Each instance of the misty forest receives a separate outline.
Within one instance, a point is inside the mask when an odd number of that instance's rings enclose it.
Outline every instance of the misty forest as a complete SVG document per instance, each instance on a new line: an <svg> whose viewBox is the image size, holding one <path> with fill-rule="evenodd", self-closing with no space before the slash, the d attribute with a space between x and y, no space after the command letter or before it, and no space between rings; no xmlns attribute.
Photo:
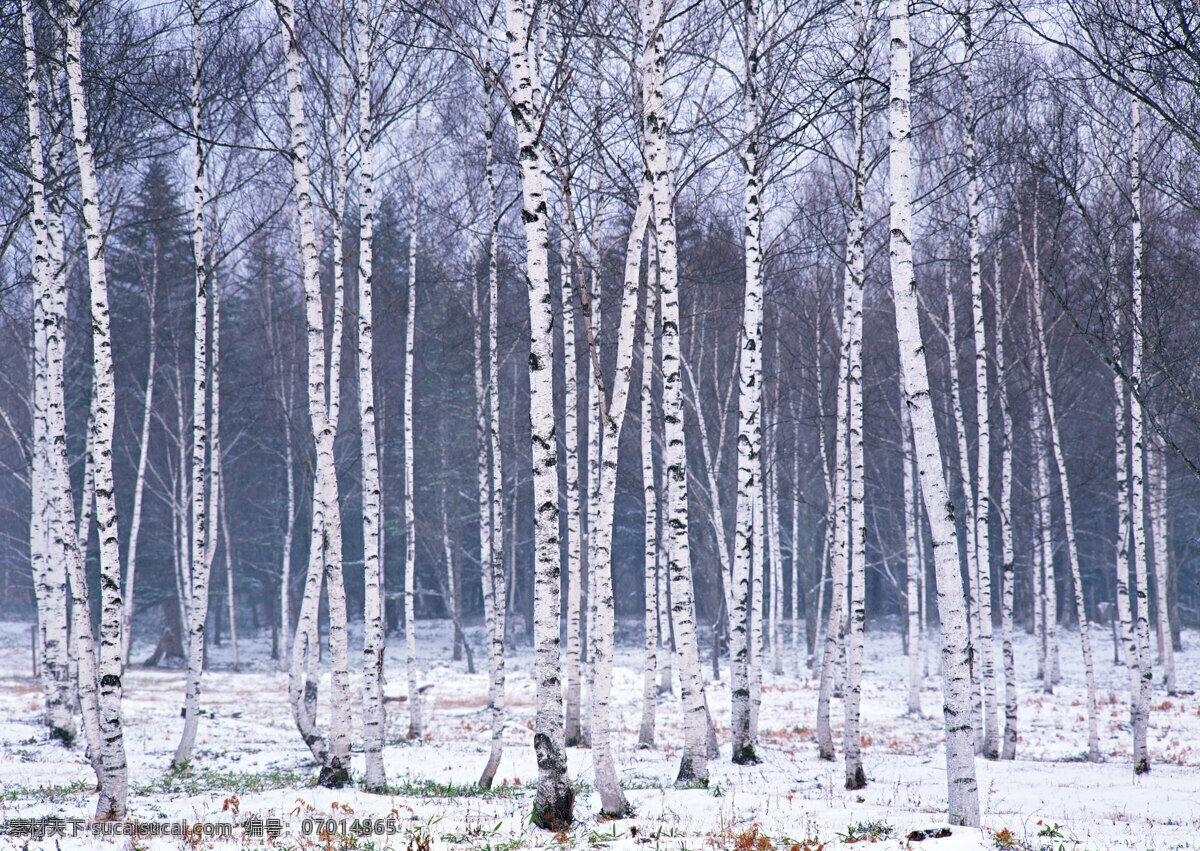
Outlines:
<svg viewBox="0 0 1200 851"><path fill-rule="evenodd" d="M823 851L869 840L883 849L1194 849L1200 826L1200 52L1200 11L1181 0L795 0L0 0L0 830L27 847L177 847L398 848L647 848Z"/></svg>

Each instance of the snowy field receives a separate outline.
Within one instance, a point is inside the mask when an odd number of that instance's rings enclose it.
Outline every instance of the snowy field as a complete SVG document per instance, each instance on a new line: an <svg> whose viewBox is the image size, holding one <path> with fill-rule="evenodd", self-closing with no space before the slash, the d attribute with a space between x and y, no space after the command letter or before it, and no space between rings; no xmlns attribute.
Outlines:
<svg viewBox="0 0 1200 851"><path fill-rule="evenodd" d="M530 650L523 646L508 662L508 743L495 790L484 797L470 789L487 758L486 669L468 676L465 662L450 662L448 623L421 622L418 635L423 658L440 660L423 670L429 729L427 742L407 743L401 642L393 636L387 653L389 734L385 758L393 795L312 788L315 766L296 731L286 699L286 676L271 669L266 642L253 639L240 643L243 673L230 673L228 644L213 648L203 684L203 714L193 766L182 774L167 770L182 727L183 672L132 668L125 677L124 719L130 782L129 817L143 822L230 825L230 836L107 838L80 836L37 840L0 837L13 848L214 848L257 847L329 849L558 848L769 850L867 848L873 851L992 849L1200 849L1200 696L1170 697L1156 684L1150 727L1151 774L1137 779L1131 773L1126 671L1112 665L1109 633L1096 637L1103 764L1082 763L1087 733L1077 633L1060 631L1063 683L1048 697L1034 680L1034 643L1022 633L1017 636L1021 733L1016 762L977 761L983 830L954 828L950 837L912 841L908 833L942 823L946 797L942 723L934 649L928 648L922 718L906 717L906 669L897 634L868 631L863 682L864 759L870 783L863 791L845 792L840 757L840 700L832 707L840 761L821 762L814 741L816 681L796 678L790 657L783 677L765 673L759 766L744 768L729 763L728 670L708 693L724 752L711 766L709 789L673 789L682 737L678 699L666 695L658 701L657 751L635 750L642 686L640 645L633 634L618 647L614 692L615 755L635 816L599 823L588 750L570 749L570 775L579 788L574 829L556 836L528 825L536 775L531 743L535 702ZM31 672L28 624L0 624L0 819L87 819L95 805L94 776L81 751L50 743L38 721L44 700ZM1188 633L1177 661L1180 690L1195 690L1200 673L1200 634ZM370 817L374 829L393 830L392 835L354 835L355 821ZM139 640L133 659L148 657L152 646ZM339 822L333 835L317 833L328 818ZM326 723L327 674L319 722ZM482 631L468 629L477 649Z"/></svg>

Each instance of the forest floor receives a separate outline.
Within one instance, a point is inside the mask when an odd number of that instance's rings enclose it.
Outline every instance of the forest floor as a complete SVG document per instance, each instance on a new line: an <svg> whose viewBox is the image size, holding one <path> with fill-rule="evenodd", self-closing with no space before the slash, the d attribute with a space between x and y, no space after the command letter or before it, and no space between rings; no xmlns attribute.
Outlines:
<svg viewBox="0 0 1200 851"><path fill-rule="evenodd" d="M528 824L537 774L531 743L534 713L532 653L525 645L509 658L507 746L494 791L483 795L473 787L489 750L486 661L476 648L477 674L450 660L449 623L423 620L418 631L428 732L425 742L408 742L402 640L392 635L387 653L389 735L385 755L391 794L314 788L315 766L296 731L286 698L287 676L274 670L265 638L241 640L242 672L231 672L229 643L212 647L201 699L204 708L194 760L185 772L168 769L182 726L183 672L133 667L126 673L123 710L130 783L130 819L173 828L182 820L228 837L97 839L85 822L95 806L94 776L79 745L71 751L49 741L39 721L44 699L31 671L29 623L0 623L0 820L63 818L65 836L38 841L0 835L0 848L162 848L399 849L486 848L733 849L737 851L865 849L1072 851L1087 849L1200 849L1200 695L1200 634L1187 633L1177 662L1180 697L1167 697L1157 670L1150 729L1151 773L1136 779L1132 773L1127 672L1114 664L1107 629L1096 637L1103 763L1087 764L1083 679L1076 632L1060 630L1062 682L1047 696L1036 679L1035 643L1022 632L1017 636L1020 738L1015 762L977 761L983 828L916 842L909 833L943 823L947 796L936 650L927 643L921 717L906 715L907 663L896 633L869 630L863 680L863 738L868 787L852 793L842 787L840 699L832 706L839 761L819 761L814 738L817 681L795 677L795 658L785 652L784 675L765 674L761 720L761 765L740 768L729 763L728 667L709 689L709 701L722 743L722 757L711 763L708 789L674 789L682 736L679 701L669 694L658 699L657 751L635 749L641 713L642 656L636 624L621 624L613 696L616 761L634 816L600 822L590 752L576 747L569 751L570 772L579 789L574 828L556 836ZM148 657L156 635L135 642L133 659ZM361 734L356 711L355 776L362 777ZM328 673L321 686L320 724L328 718ZM481 629L467 628L474 647L481 648ZM369 817L371 836L353 833Z"/></svg>

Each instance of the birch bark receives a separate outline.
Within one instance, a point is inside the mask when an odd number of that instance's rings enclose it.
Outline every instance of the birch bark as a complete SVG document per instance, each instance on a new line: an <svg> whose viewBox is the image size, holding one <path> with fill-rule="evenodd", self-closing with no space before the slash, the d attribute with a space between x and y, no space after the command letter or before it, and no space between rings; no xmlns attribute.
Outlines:
<svg viewBox="0 0 1200 851"><path fill-rule="evenodd" d="M386 711L383 699L383 666L386 638L383 605L383 579L381 553L382 503L375 405L374 373L373 274L374 198L374 116L372 110L373 53L370 0L356 0L355 40L357 70L359 173L358 327L358 391L361 456L361 478L363 517L364 569L363 711L365 770L365 786L370 789L383 789L387 783L382 755L386 728Z"/></svg>
<svg viewBox="0 0 1200 851"><path fill-rule="evenodd" d="M976 146L976 108L974 92L974 71L975 35L972 25L971 6L968 2L964 16L964 88L967 137L968 211L968 230L974 347L977 445L974 484L974 562L977 573L977 606L979 614L980 673L983 687L984 756L990 759L999 758L1000 742L993 643L990 532L991 510L990 485L990 424L987 329L985 322L981 261L980 200Z"/></svg>
<svg viewBox="0 0 1200 851"><path fill-rule="evenodd" d="M1057 467L1063 507L1069 559L1079 628L1087 691L1088 731L1088 759L1092 762L1100 761L1098 715L1094 666L1079 555L1076 539L1071 492L1053 394L1048 351L1040 297L1035 296L1033 300L1036 325L1039 331L1037 342L1048 425L1055 463Z"/></svg>
<svg viewBox="0 0 1200 851"><path fill-rule="evenodd" d="M917 548L917 538L921 533L918 523L917 498L913 471L914 455L908 408L902 405L901 410L903 448L902 452L903 486L905 510L906 620L909 672L908 713L917 717L922 717L920 701L921 677L920 591L920 563Z"/></svg>
<svg viewBox="0 0 1200 851"><path fill-rule="evenodd" d="M596 609L595 630L590 636L593 673L591 747L603 815L620 817L627 814L629 807L617 778L611 750L609 714L612 680L615 605L613 596L612 551L615 528L613 524L620 439L628 404L637 323L638 291L645 231L650 213L651 197L649 181L643 181L627 247L620 323L611 400L607 405L598 370L593 388L602 407L598 414L605 430L600 440L601 452L600 477L598 483L597 525L593 528L596 559L591 565ZM598 365L598 350L593 339L592 361Z"/></svg>
<svg viewBox="0 0 1200 851"><path fill-rule="evenodd" d="M847 624L844 729L845 785L847 789L864 788L867 782L861 756L861 680L865 624L866 535L863 429L863 305L865 281L865 216L864 203L866 172L865 145L866 117L865 111L868 52L865 15L860 0L856 0L856 52L858 71L856 83L854 141L854 177L851 214L847 238L847 265L845 285L850 291L850 313L843 319L843 328L848 331L848 345L843 350L847 359L848 429L845 433L849 458L848 481L849 513L848 517L850 606Z"/></svg>
<svg viewBox="0 0 1200 851"><path fill-rule="evenodd" d="M505 682L504 655L506 592L504 569L503 488L501 448L499 438L499 359L497 341L499 298L499 219L494 171L493 128L492 35L489 31L486 48L485 75L485 176L487 188L490 231L488 250L488 337L489 379L486 390L488 412L486 446L481 452L481 477L483 498L488 500L489 506L481 506L481 530L486 533L486 548L481 544L481 570L483 577L485 623L488 631L489 707L492 724L491 751L479 783L481 788L490 788L502 756L503 746ZM483 467L489 463L484 456L490 449L490 479Z"/></svg>
<svg viewBox="0 0 1200 851"><path fill-rule="evenodd" d="M642 39L642 72L645 157L652 184L653 216L659 261L665 455L668 496L665 521L669 529L668 561L673 639L679 662L685 742L676 784L706 784L708 778L705 697L697 642L688 525L687 467L682 386L677 253L674 202L674 179L669 142L669 126L665 100L665 12L662 0L639 0Z"/></svg>
<svg viewBox="0 0 1200 851"><path fill-rule="evenodd" d="M65 452L65 425L62 377L63 369L65 310L65 275L61 267L61 236L56 240L48 197L50 191L41 128L42 111L33 12L28 0L20 4L24 50L24 79L30 154L30 199L32 211L34 294L34 445L30 477L32 501L31 510L30 547L35 596L38 611L39 671L46 700L46 721L51 737L70 747L77 733L72 711L72 691L68 644L66 568L68 553L63 541L63 530L73 526L73 505L68 488L62 493L63 482L57 468L66 462L58 456Z"/></svg>
<svg viewBox="0 0 1200 851"><path fill-rule="evenodd" d="M563 320L564 368L564 430L566 485L565 492L568 572L567 634L567 674L565 736L567 746L579 745L582 740L581 709L581 646L580 617L583 600L582 540L583 528L580 500L578 389L574 303L575 295L569 268L570 259L574 252L565 230L560 249L561 296ZM569 188L564 187L565 202L569 199Z"/></svg>
<svg viewBox="0 0 1200 851"><path fill-rule="evenodd" d="M638 740L638 748L654 749L657 696L657 652L661 639L658 621L658 577L659 573L657 528L658 518L658 491L656 483L653 451L654 429L653 380L655 368L654 343L654 330L656 326L657 284L655 251L652 245L648 253L648 269L643 324L640 398L640 446L642 467L644 518L643 532L645 631L645 660L643 676L643 708Z"/></svg>
<svg viewBox="0 0 1200 851"><path fill-rule="evenodd" d="M1170 568L1167 515L1168 479L1167 457L1162 440L1156 437L1152 440L1154 449L1151 455L1153 496L1151 506L1154 549L1155 595L1160 660L1164 668L1164 684L1169 695L1176 695L1176 682L1174 652L1169 613L1168 593Z"/></svg>
<svg viewBox="0 0 1200 851"><path fill-rule="evenodd" d="M408 272L403 405L405 474L405 539L406 543L404 604L405 610L405 651L408 699L410 714L408 738L420 741L424 736L424 724L418 680L418 663L416 646L415 587L416 575L415 570L416 548L414 498L413 374L415 358L415 322L417 306L417 236L419 205L419 188L424 168L425 156L422 150L413 183L413 200L408 257ZM416 136L420 140L420 117L418 113Z"/></svg>
<svg viewBox="0 0 1200 851"><path fill-rule="evenodd" d="M506 0L507 34L513 87L510 108L518 139L526 244L526 279L531 328L529 365L531 442L533 459L535 556L534 635L536 663L536 713L534 745L539 771L538 791L535 798L533 822L544 829L562 830L572 823L574 795L567 776L559 635L561 557L559 547L559 517L552 357L553 324L548 267L548 212L545 194L546 157L538 129L544 108L534 32L536 6L533 0Z"/></svg>
<svg viewBox="0 0 1200 851"><path fill-rule="evenodd" d="M1133 717L1133 744L1134 772L1139 775L1150 771L1147 743L1147 732L1153 676L1149 642L1149 608L1146 522L1144 418L1140 403L1135 402L1131 407L1130 423L1132 480L1131 484L1136 608L1135 631L1139 681ZM1131 175L1132 289L1133 334L1132 373L1133 382L1140 388L1144 377L1143 354L1143 244L1141 200L1141 151L1140 102L1135 98L1131 101L1132 139Z"/></svg>
<svg viewBox="0 0 1200 851"><path fill-rule="evenodd" d="M335 333L328 378L326 372L325 325L312 194L299 45L296 33L294 0L277 0L275 7L285 45L289 132L306 317L308 406L316 454L310 550L303 598L296 630L289 681L289 696L300 733L321 766L319 785L335 788L349 783L349 767L340 741L331 741L331 748L316 728L317 681L313 675L318 654L317 616L322 579L330 578L331 646L336 619L344 620L344 598L336 600L332 577L341 575L341 525L333 451L336 422L337 395L332 377L337 375L336 353L339 342ZM340 700L335 688L333 714L335 721L349 710L348 700ZM343 662L335 648L331 654L335 669ZM340 722L335 725L348 733L348 726ZM340 601L343 611L334 613ZM333 739L343 738L334 732Z"/></svg>
<svg viewBox="0 0 1200 851"><path fill-rule="evenodd" d="M954 509L946 484L930 392L924 346L921 336L912 260L911 223L911 160L909 14L906 0L891 0L890 11L890 166L891 274L896 311L901 368L905 384L904 404L909 407L921 489L929 517L937 577L937 594L943 632L942 665L944 712L946 722L948 801L950 821L977 827L980 818L970 714L970 685L966 604L955 550Z"/></svg>
<svg viewBox="0 0 1200 851"><path fill-rule="evenodd" d="M1001 758L1007 760L1015 759L1017 739L1018 707L1015 660L1013 645L1013 624L1016 575L1012 500L1013 492L1013 424L1008 391L1004 341L1005 312L999 254L994 262L994 290L996 310L996 353L997 387L1000 399L1002 436L1001 457L1001 502L1000 513L1002 544L1002 593L1001 610L1002 650L1005 685L1005 720Z"/></svg>
<svg viewBox="0 0 1200 851"><path fill-rule="evenodd" d="M112 462L112 451L115 416L115 395L103 227L99 206L99 182L92 148L82 70L82 15L78 0L67 0L65 7L67 41L65 55L73 138L79 175L89 272L95 397L94 416L91 425L95 507L100 553L101 610L99 659L95 679L85 682L87 691L97 690L99 739L95 745L102 768L96 818L102 820L123 818L126 809L127 773L120 709L122 696L121 619L121 569Z"/></svg>
<svg viewBox="0 0 1200 851"><path fill-rule="evenodd" d="M209 272L205 244L205 222L206 184L201 105L202 13L199 2L192 2L192 52L191 127L193 136L192 167L192 241L194 277L194 301L191 478L191 540L187 621L188 639L185 645L188 657L183 732L171 765L176 770L184 768L190 760L199 723L199 692L204 663L211 561L207 556L210 533L208 526L209 482L208 384L209 380L208 354Z"/></svg>
<svg viewBox="0 0 1200 851"><path fill-rule="evenodd" d="M751 671L755 654L752 606L753 576L762 572L754 556L762 553L761 544L756 544L752 510L761 484L762 411L761 368L762 338L762 214L760 202L758 151L758 94L757 83L759 8L757 0L748 0L744 3L746 36L745 46L744 115L745 150L741 157L744 174L745 256L745 286L740 334L736 520L731 582L730 637L731 670L732 760L735 764L758 764L753 732Z"/></svg>

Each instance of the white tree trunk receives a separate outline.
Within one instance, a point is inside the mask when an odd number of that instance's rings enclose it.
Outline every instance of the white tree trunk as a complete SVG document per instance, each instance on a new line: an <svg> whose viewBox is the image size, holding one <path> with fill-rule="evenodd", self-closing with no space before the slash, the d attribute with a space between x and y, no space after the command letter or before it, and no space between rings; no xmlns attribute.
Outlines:
<svg viewBox="0 0 1200 851"><path fill-rule="evenodd" d="M1013 644L1013 628L1015 585L1016 579L1012 498L1013 492L1013 425L1008 392L1004 342L1005 312L999 254L994 258L994 286L996 321L996 354L997 386L1000 398L1002 437L1001 460L1001 500L1000 513L1002 544L1002 589L1001 612L1002 650L1005 685L1005 719L1001 759L1012 760L1016 756L1018 707L1015 659Z"/></svg>
<svg viewBox="0 0 1200 851"><path fill-rule="evenodd" d="M654 336L658 290L656 253L652 245L648 253L648 271L643 322L640 403L640 444L643 484L644 523L643 532L645 631L645 661L643 675L643 706L638 741L638 748L651 749L655 748L655 731L657 696L656 673L661 636L658 621L659 608L658 591L659 574L658 551L658 497L653 450L654 430L653 378L655 373Z"/></svg>
<svg viewBox="0 0 1200 851"><path fill-rule="evenodd" d="M668 555L673 636L679 661L685 742L676 784L703 784L707 782L707 728L704 691L696 631L688 524L687 466L682 385L677 252L674 201L674 177L669 144L669 125L665 102L665 12L662 0L640 0L645 156L653 187L653 218L659 257L665 455L668 496L665 520L670 531Z"/></svg>
<svg viewBox="0 0 1200 851"><path fill-rule="evenodd" d="M629 807L617 778L612 755L609 724L609 706L612 684L615 602L613 596L612 555L619 444L629 398L637 321L638 292L644 236L650 212L650 183L644 180L630 233L626 254L621 314L611 399L606 402L598 372L592 386L600 405L599 415L605 430L601 439L601 460L598 487L597 524L592 531L596 559L590 564L595 598L595 629L589 636L593 672L591 746L602 814L619 817L627 814ZM599 349L591 339L593 363L599 363Z"/></svg>
<svg viewBox="0 0 1200 851"><path fill-rule="evenodd" d="M1093 658L1077 542L1076 541L1071 492L1053 394L1048 351L1040 296L1035 292L1033 302L1037 334L1038 359L1040 363L1042 384L1051 443L1057 468L1062 497L1070 567L1079 626L1087 692L1088 730L1088 761L1096 762L1100 760L1098 715Z"/></svg>
<svg viewBox="0 0 1200 851"><path fill-rule="evenodd" d="M63 542L64 527L74 528L74 512L68 483L64 494L57 467L65 462L58 457L65 452L65 426L62 376L63 368L65 313L65 270L60 269L62 258L61 233L51 222L51 206L47 198L47 172L41 130L41 99L32 7L23 0L21 10L25 68L24 78L30 153L30 199L32 210L34 293L34 361L33 424L34 442L30 476L31 504L30 548L38 622L39 671L46 701L46 721L51 737L69 746L74 742L76 728L72 710L73 700L68 646L66 565L68 554Z"/></svg>
<svg viewBox="0 0 1200 851"><path fill-rule="evenodd" d="M479 783L481 788L490 789L502 756L505 715L504 705L505 691L504 651L506 596L504 569L502 458L499 437L499 361L497 339L499 288L499 219L494 172L491 64L493 51L492 35L489 31L486 42L484 128L486 152L485 165L490 231L488 250L488 348L487 421L480 420L480 428L486 428L486 435L481 435L480 466L481 496L481 569L489 668L489 707L492 723L491 751ZM477 357L482 368L483 353L477 345ZM487 456L490 450L490 466Z"/></svg>
<svg viewBox="0 0 1200 851"><path fill-rule="evenodd" d="M527 293L531 325L529 365L531 445L534 486L535 581L534 602L534 637L536 661L536 713L534 747L540 773L532 820L543 829L562 830L572 823L574 796L567 774L560 655L560 577L559 522L553 374L553 317L548 270L548 214L545 191L545 155L539 129L544 108L541 83L536 74L538 59L533 30L536 6L532 0L506 0L506 16L512 87L511 112L518 136L523 196L522 218L525 224Z"/></svg>
<svg viewBox="0 0 1200 851"><path fill-rule="evenodd" d="M300 733L321 766L320 785L335 787L348 783L348 695L340 694L339 682L349 663L345 640L345 600L335 583L341 577L341 523L333 449L336 426L339 321L335 320L335 335L327 377L323 304L312 193L299 47L295 27L294 0L278 0L275 5L285 44L286 72L291 155L305 301L309 414L316 453L311 538L305 588L292 654L289 690L293 711ZM330 636L333 683L331 740L329 748L315 726L317 684L314 674L318 654L317 613L323 577L329 579Z"/></svg>
<svg viewBox="0 0 1200 851"><path fill-rule="evenodd" d="M577 364L574 303L575 293L571 280L570 259L574 252L565 229L560 250L560 263L565 385L564 390L564 429L566 484L565 498L567 515L566 519L568 574L567 582L568 594L566 626L567 636L567 675L565 737L567 747L580 744L582 737L581 714L581 608L583 601L582 539L583 531L580 494L579 466L578 368Z"/></svg>
<svg viewBox="0 0 1200 851"><path fill-rule="evenodd" d="M918 521L917 496L913 471L914 457L911 429L907 407L901 406L903 448L902 455L905 514L906 615L906 624L909 668L908 713L916 717L922 717L920 698L922 679L921 662L920 601L919 585L921 578L921 565L918 553L917 540L921 533Z"/></svg>
<svg viewBox="0 0 1200 851"><path fill-rule="evenodd" d="M1164 668L1164 681L1168 694L1176 695L1176 682L1174 652L1169 614L1169 585L1170 565L1167 514L1168 498L1168 472L1166 451L1161 438L1153 439L1154 451L1151 457L1153 494L1151 506L1154 552L1156 606L1160 661Z"/></svg>
<svg viewBox="0 0 1200 851"><path fill-rule="evenodd" d="M984 753L985 738L984 711L979 668L974 662L976 649L974 643L982 632L980 604L980 572L976 554L975 496L968 446L966 421L962 401L962 385L958 359L957 309L948 259L951 249L949 226L947 221L944 242L944 287L947 304L946 336L949 352L949 366L952 414L957 443L957 462L963 497L963 546L966 558L969 638L973 661L970 667L973 726L976 734L977 753Z"/></svg>
<svg viewBox="0 0 1200 851"><path fill-rule="evenodd" d="M1147 732L1153 676L1149 642L1148 550L1146 531L1146 500L1144 476L1147 455L1144 440L1144 416L1140 403L1135 401L1131 408L1132 524L1133 528L1136 610L1135 628L1139 683L1133 717L1133 754L1135 775L1150 771L1147 743ZM1132 279L1133 342L1132 363L1132 378L1135 386L1141 388L1143 377L1143 242L1141 212L1141 148L1140 103L1135 97L1132 101L1132 146L1131 169L1132 208L1131 223L1133 250Z"/></svg>
<svg viewBox="0 0 1200 851"><path fill-rule="evenodd" d="M984 311L979 214L980 200L976 146L976 115L973 72L975 37L972 28L971 8L969 3L964 14L964 87L966 116L968 228L974 345L977 447L974 482L974 510L973 517L974 563L977 573L978 651L981 658L980 673L983 689L984 757L998 759L1000 748L1000 733L997 702L997 688L993 645L990 531L991 508L990 489L990 433L987 331Z"/></svg>
<svg viewBox="0 0 1200 851"><path fill-rule="evenodd" d="M414 481L413 378L415 356L415 323L417 304L417 235L419 204L419 188L424 165L424 152L420 152L413 184L413 200L408 257L407 313L406 321L403 412L405 472L405 530L406 552L404 577L405 649L408 700L410 715L408 738L421 740L425 733L418 679L418 663L416 646L415 587L416 542L415 538ZM418 113L416 137L421 138Z"/></svg>
<svg viewBox="0 0 1200 851"><path fill-rule="evenodd" d="M784 592L778 492L778 424L776 424L769 436L771 448L767 455L770 467L767 480L768 486L768 496L766 502L766 509L768 546L771 563L771 580L770 584L771 604L771 618L770 637L772 652L772 674L782 675L783 671L781 622L783 613Z"/></svg>
<svg viewBox="0 0 1200 851"><path fill-rule="evenodd" d="M100 548L101 604L99 659L95 679L79 680L88 691L98 690L97 702L99 735L93 747L98 753L102 769L96 815L97 820L117 819L126 815L127 773L120 709L122 696L121 569L112 458L116 398L113 371L103 225L99 205L100 192L90 135L82 70L82 16L78 0L67 0L65 9L67 39L65 57L74 145L79 175L90 288L95 404L91 430L95 508Z"/></svg>
<svg viewBox="0 0 1200 851"><path fill-rule="evenodd" d="M208 323L210 279L205 244L205 226L206 183L201 110L200 74L202 60L201 6L195 1L192 5L192 87L191 91L192 167L192 238L194 281L193 367L191 470L191 542L188 596L187 641L185 645L188 658L183 731L171 765L177 770L184 768L190 760L199 723L199 690L204 664L211 561L207 556L210 536L208 525L209 491L208 368Z"/></svg>
<svg viewBox="0 0 1200 851"><path fill-rule="evenodd" d="M373 65L370 0L356 0L356 56L358 71L358 145L360 153L359 181L358 322L358 396L362 470L361 475L364 553L363 715L365 769L365 786L370 789L383 789L387 783L382 754L386 729L386 712L383 700L383 665L386 637L383 604L383 581L381 551L382 503L375 405L373 339L374 124L372 111L371 86Z"/></svg>
<svg viewBox="0 0 1200 851"><path fill-rule="evenodd" d="M909 17L907 0L892 0L890 10L890 90L891 274L896 311L901 370L905 381L904 403L909 407L921 489L929 517L937 577L937 593L943 633L942 666L946 743L949 817L952 822L972 826L979 825L980 816L974 760L974 740L970 715L970 683L966 602L955 547L954 512L942 463L925 358L926 352L921 335L912 259L911 224L911 159Z"/></svg>
<svg viewBox="0 0 1200 851"><path fill-rule="evenodd" d="M735 764L758 764L752 719L752 680L753 656L761 651L754 643L752 585L762 566L754 557L763 553L762 545L756 541L752 510L762 485L762 285L762 221L760 175L758 159L758 100L757 81L759 8L757 0L746 0L745 7L745 79L743 83L745 150L741 157L744 175L745 255L745 286L739 344L739 370L736 519L731 581L730 634L731 674L732 759ZM718 494L715 482L710 488Z"/></svg>
<svg viewBox="0 0 1200 851"><path fill-rule="evenodd" d="M864 202L866 175L865 144L866 122L865 111L867 68L866 22L860 0L856 0L857 47L856 52L859 70L856 88L854 127L854 177L851 214L847 237L847 266L845 285L850 291L850 312L843 320L844 333L848 333L848 346L844 346L844 353L848 358L848 429L844 434L848 442L849 466L849 616L847 620L844 725L845 784L847 789L864 788L867 782L861 756L861 678L864 648L866 559L865 482L863 435L863 305L865 282L865 219Z"/></svg>

